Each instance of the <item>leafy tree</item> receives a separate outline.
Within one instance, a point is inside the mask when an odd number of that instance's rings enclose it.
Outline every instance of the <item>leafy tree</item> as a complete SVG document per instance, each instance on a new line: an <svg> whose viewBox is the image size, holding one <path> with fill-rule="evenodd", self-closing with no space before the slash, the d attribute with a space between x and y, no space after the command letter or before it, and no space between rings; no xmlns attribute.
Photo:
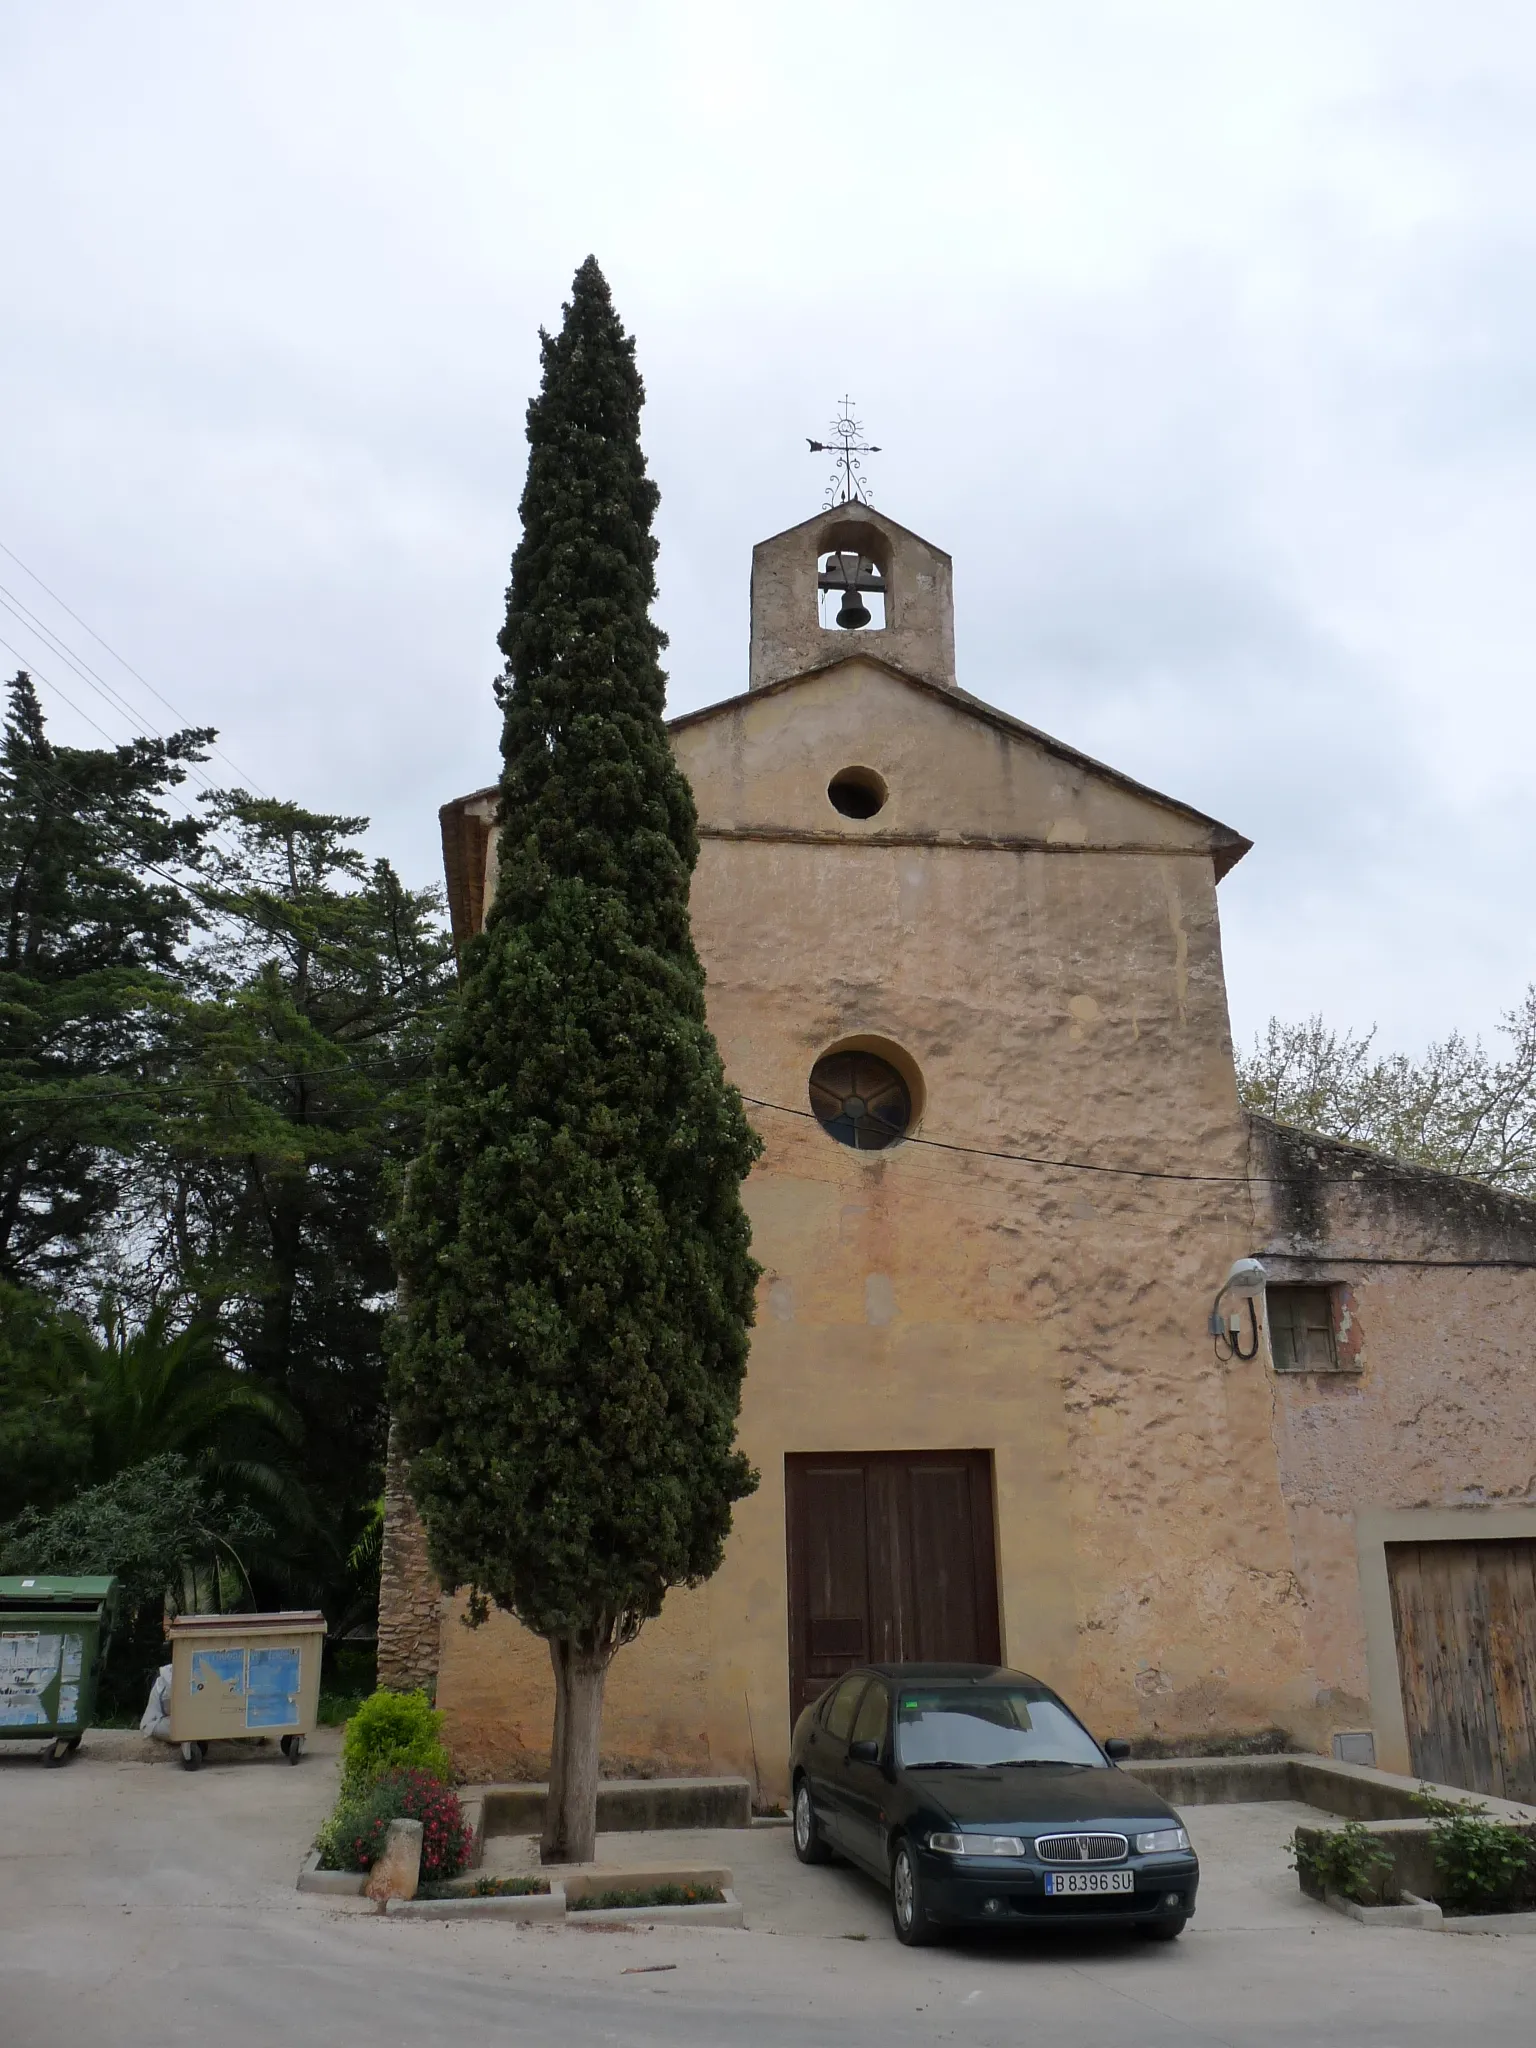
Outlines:
<svg viewBox="0 0 1536 2048"><path fill-rule="evenodd" d="M356 1606L358 1574L349 1565L381 1491L384 1424L383 1334L396 1279L385 1232L391 1172L420 1142L438 1015L452 988L452 956L436 890L408 891L386 861L368 862L355 843L367 822L229 791L212 798L198 902L203 931L186 968L187 999L179 1020L178 1095L147 1145L138 1206L124 1211L127 1251L158 1284L190 1297L250 1381L278 1395L303 1425L297 1471L323 1519L297 1568L327 1605Z"/></svg>
<svg viewBox="0 0 1536 2048"><path fill-rule="evenodd" d="M50 1509L85 1482L90 1467L91 1443L85 1384L68 1326L48 1299L30 1291L0 1283L0 1522L29 1507Z"/></svg>
<svg viewBox="0 0 1536 2048"><path fill-rule="evenodd" d="M162 1624L166 1611L204 1611L238 1600L248 1582L250 1557L270 1540L270 1527L248 1508L228 1508L222 1495L205 1487L185 1458L167 1453L131 1467L46 1513L30 1509L0 1531L0 1573L114 1575L120 1580L121 1615L103 1677L103 1702L110 1712L139 1711L156 1670L163 1661Z"/></svg>
<svg viewBox="0 0 1536 2048"><path fill-rule="evenodd" d="M592 1857L603 1686L611 1656L659 1611L669 1586L695 1583L717 1569L734 1503L756 1482L733 1442L757 1278L739 1187L759 1147L705 1021L704 976L689 933L688 892L698 841L691 790L672 757L663 721L662 636L653 623L656 496L638 443L642 384L597 263L580 268L559 336L543 335L543 383L528 412L529 465L502 646L507 659L498 889L485 932L465 949L459 1009L446 1029L424 1151L411 1168L397 1239L404 1299L392 1387L435 1568L446 1585L470 1587L473 1622L494 1602L548 1640L557 1691L543 1854L548 1860Z"/></svg>
<svg viewBox="0 0 1536 2048"><path fill-rule="evenodd" d="M107 749L75 749L51 742L31 679L21 671L9 685L9 708L0 742L0 1278L48 1287L67 1284L89 1262L95 1233L117 1204L128 1173L126 1162L153 1122L168 1057L167 1011L174 1008L178 951L187 938L194 910L175 873L197 860L207 828L199 820L169 817L159 801L204 754L212 732L194 729Z"/></svg>
<svg viewBox="0 0 1536 2048"><path fill-rule="evenodd" d="M386 861L368 862L355 843L366 823L228 791L211 797L199 819L170 818L162 801L214 736L199 730L97 751L55 747L26 676L12 683L0 758L0 1284L25 1282L81 1305L105 1286L112 1299L105 1339L15 1292L0 1307L0 1514L57 1501L74 1485L166 1447L220 1463L225 1486L283 1515L288 1584L357 1619L378 1569L364 1536L381 1486L384 1377L382 1342L395 1280L384 1228L392 1170L419 1145L437 1010L451 991L451 952L436 891L408 891Z"/></svg>
<svg viewBox="0 0 1536 2048"><path fill-rule="evenodd" d="M1296 1025L1274 1020L1238 1065L1239 1090L1246 1105L1283 1122L1328 1136L1361 1143L1407 1163L1464 1175L1524 1194L1536 1194L1536 988L1502 1022L1510 1047L1502 1059L1456 1032L1429 1046L1421 1059L1375 1052L1375 1030L1362 1034L1328 1028L1318 1015Z"/></svg>

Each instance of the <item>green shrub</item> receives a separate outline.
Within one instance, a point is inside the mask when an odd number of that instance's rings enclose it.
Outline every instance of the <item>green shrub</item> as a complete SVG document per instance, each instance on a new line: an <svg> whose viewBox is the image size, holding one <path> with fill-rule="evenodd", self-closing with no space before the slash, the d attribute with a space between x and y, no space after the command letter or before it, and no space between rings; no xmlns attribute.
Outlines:
<svg viewBox="0 0 1536 2048"><path fill-rule="evenodd" d="M415 1770L447 1784L453 1780L453 1764L439 1737L444 1716L433 1709L424 1691L404 1693L380 1690L361 1702L347 1722L343 1740L341 1800L353 1799L385 1771Z"/></svg>
<svg viewBox="0 0 1536 2048"><path fill-rule="evenodd" d="M324 1869L369 1870L383 1849L390 1822L399 1818L419 1819L424 1825L420 1875L427 1882L440 1883L457 1875L465 1864L470 1834L457 1794L435 1777L421 1770L387 1770L352 1796L344 1795L317 1840Z"/></svg>
<svg viewBox="0 0 1536 2048"><path fill-rule="evenodd" d="M1431 1835L1438 1886L1438 1903L1452 1912L1479 1914L1536 1908L1536 1848L1517 1827L1488 1817L1486 1805L1478 1801L1451 1802L1422 1787L1414 1802L1432 1820Z"/></svg>
<svg viewBox="0 0 1536 2048"><path fill-rule="evenodd" d="M1356 1819L1336 1829L1299 1831L1291 1843L1302 1889L1320 1898L1328 1893L1362 1904L1378 1904L1384 1902L1383 1886L1395 1863L1392 1854Z"/></svg>

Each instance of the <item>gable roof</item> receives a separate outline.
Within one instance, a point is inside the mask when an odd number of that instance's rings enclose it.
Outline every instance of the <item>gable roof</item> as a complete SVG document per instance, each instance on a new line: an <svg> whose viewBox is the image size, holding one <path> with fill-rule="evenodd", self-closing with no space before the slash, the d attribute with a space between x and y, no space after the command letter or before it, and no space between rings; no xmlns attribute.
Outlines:
<svg viewBox="0 0 1536 2048"><path fill-rule="evenodd" d="M868 524L916 543L924 550L947 562L953 560L948 552L880 509L860 500L842 502L829 507L825 506L811 516L755 544L757 550L769 549L788 539L836 524Z"/></svg>
<svg viewBox="0 0 1536 2048"><path fill-rule="evenodd" d="M1215 875L1218 882L1252 846L1251 840L1196 808L1153 789L953 685L934 683L860 647L840 651L803 672L666 720L669 732L687 731L736 714L770 698L788 693L844 664L858 663L882 672L909 689L1007 737L1020 739L1058 760L1133 797L1152 804L1208 832ZM451 922L456 945L461 945L480 928L484 908L485 868L499 795L497 783L444 803L439 812Z"/></svg>
<svg viewBox="0 0 1536 2048"><path fill-rule="evenodd" d="M1064 763L1208 830L1212 836L1212 855L1218 882L1254 844L1240 833L1194 807L1150 787L955 686L936 683L860 647L841 650L800 673L667 720L668 731L680 731L732 715L757 702L791 691L841 665L857 662L884 672L913 691L955 710L1004 735L1024 740Z"/></svg>

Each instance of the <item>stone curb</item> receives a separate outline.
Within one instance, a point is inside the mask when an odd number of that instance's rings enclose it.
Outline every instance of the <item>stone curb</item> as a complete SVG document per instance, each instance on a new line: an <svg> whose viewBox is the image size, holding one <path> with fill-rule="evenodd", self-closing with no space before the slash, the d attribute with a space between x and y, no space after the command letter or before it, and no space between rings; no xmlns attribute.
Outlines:
<svg viewBox="0 0 1536 2048"><path fill-rule="evenodd" d="M1118 1766L1128 1776L1137 1778L1175 1805L1290 1800L1345 1818L1422 1823L1424 1817L1417 1803L1421 1780L1310 1753L1292 1752L1251 1757L1139 1759ZM1459 1805L1480 1799L1491 1818L1527 1825L1536 1820L1532 1807L1450 1786L1428 1783L1426 1790Z"/></svg>
<svg viewBox="0 0 1536 2048"><path fill-rule="evenodd" d="M1446 1934L1472 1935L1528 1936L1536 1933L1536 1911L1471 1916L1444 1917L1440 1925Z"/></svg>
<svg viewBox="0 0 1536 2048"><path fill-rule="evenodd" d="M566 1926L633 1927L681 1924L745 1928L743 1905L733 1891L727 1888L722 1903L624 1908L593 1909L566 1913Z"/></svg>
<svg viewBox="0 0 1536 2048"><path fill-rule="evenodd" d="M1406 1891L1399 1906L1366 1907L1331 1892L1325 1895L1324 1903L1333 1910L1366 1925L1384 1927L1399 1926L1450 1934L1516 1936L1536 1935L1536 1911L1481 1915L1446 1915L1439 1905Z"/></svg>
<svg viewBox="0 0 1536 2048"><path fill-rule="evenodd" d="M1403 1894L1400 1904L1389 1906L1368 1906L1344 1898L1332 1891L1324 1894L1324 1903L1333 1910L1365 1925L1381 1927L1405 1927L1438 1932L1443 1924L1442 1910L1438 1905L1409 1892Z"/></svg>
<svg viewBox="0 0 1536 2048"><path fill-rule="evenodd" d="M386 1915L427 1920L471 1920L482 1918L528 1923L560 1922L567 1925L632 1926L680 1924L745 1927L744 1907L732 1887L731 1871L691 1867L632 1870L588 1869L550 1880L549 1893L476 1897L471 1895L433 1899L389 1899L384 1906ZM604 1908L570 1912L569 1895L579 1897L594 1890L651 1887L660 1883L715 1884L724 1894L724 1902L689 1905ZM311 1849L301 1867L297 1887L302 1892L354 1898L363 1898L369 1874L320 1870L318 1850Z"/></svg>
<svg viewBox="0 0 1536 2048"><path fill-rule="evenodd" d="M751 1824L752 1785L746 1778L600 1779L597 1792L597 1828L599 1833L747 1827ZM482 1831L485 1836L538 1834L542 1827L547 1786L542 1783L495 1782L466 1785L460 1789L461 1800L479 1799L482 1806Z"/></svg>
<svg viewBox="0 0 1536 2048"><path fill-rule="evenodd" d="M566 1918L566 1903L563 1887L553 1883L548 1893L498 1896L403 1900L391 1898L384 1908L388 1916L428 1920L456 1920L489 1918L528 1923L558 1921Z"/></svg>
<svg viewBox="0 0 1536 2048"><path fill-rule="evenodd" d="M368 1880L368 1872L323 1871L319 1864L319 1850L311 1849L301 1865L296 1888L302 1892L336 1896L362 1897Z"/></svg>

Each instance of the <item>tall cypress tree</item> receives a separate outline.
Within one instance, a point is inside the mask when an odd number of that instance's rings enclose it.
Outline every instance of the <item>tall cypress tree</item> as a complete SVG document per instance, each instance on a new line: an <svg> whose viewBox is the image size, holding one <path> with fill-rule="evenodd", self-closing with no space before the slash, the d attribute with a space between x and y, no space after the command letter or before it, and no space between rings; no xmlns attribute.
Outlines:
<svg viewBox="0 0 1536 2048"><path fill-rule="evenodd" d="M656 493L638 441L643 386L600 268L591 257L578 270L560 334L542 334L543 383L528 412L529 465L501 648L507 659L498 886L485 931L465 949L459 1007L445 1034L424 1151L411 1167L396 1241L404 1294L391 1387L435 1569L446 1585L469 1588L472 1621L499 1605L549 1641L556 1692L544 1858L587 1861L593 1854L602 1697L608 1664L677 1585L700 1582L718 1567L734 1504L757 1483L734 1441L757 1273L739 1187L759 1149L705 1020L704 975L691 939L687 900L698 840L691 790L672 757L664 725L663 636L653 623Z"/></svg>

